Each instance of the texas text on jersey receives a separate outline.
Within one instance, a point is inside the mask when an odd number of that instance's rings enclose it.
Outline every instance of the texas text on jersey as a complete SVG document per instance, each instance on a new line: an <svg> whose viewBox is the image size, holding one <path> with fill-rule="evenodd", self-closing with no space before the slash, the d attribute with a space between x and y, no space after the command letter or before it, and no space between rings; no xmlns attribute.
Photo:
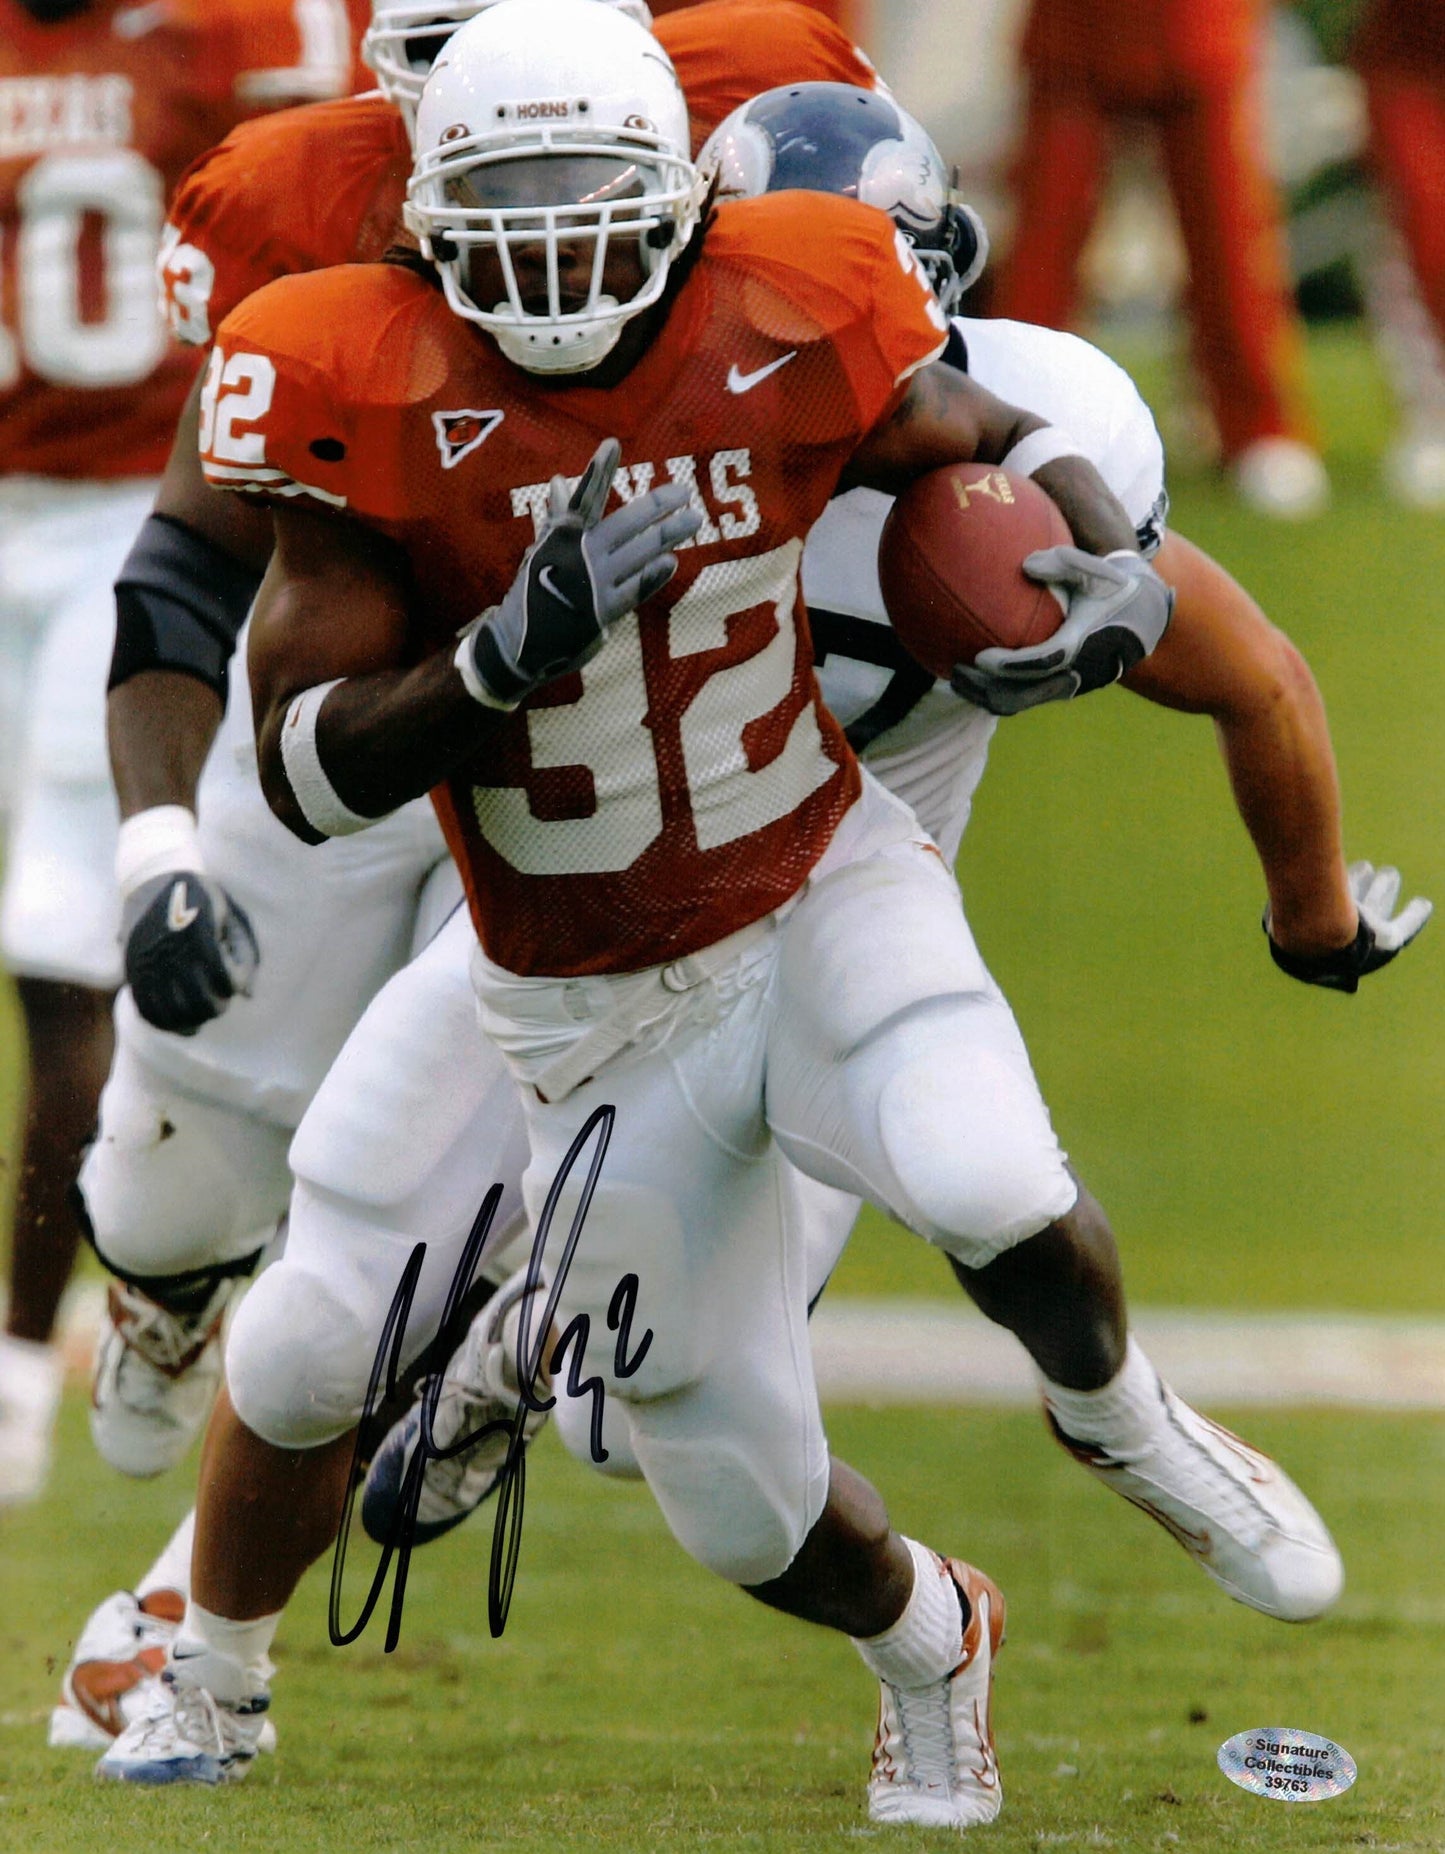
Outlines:
<svg viewBox="0 0 1445 1854"><path fill-rule="evenodd" d="M243 117L282 100L343 93L352 79L351 31L344 0L303 8L291 0L169 0L140 8L103 0L65 23L41 26L13 0L0 0L0 421L6 432L4 469L40 476L94 478L153 475L165 461L194 367L170 346L155 306L153 266L168 194L188 161Z"/></svg>
<svg viewBox="0 0 1445 1854"><path fill-rule="evenodd" d="M379 93L292 111L246 123L193 165L181 182L171 206L161 267L162 286L173 331L182 341L205 346L230 311L256 290L282 276L381 256L396 234L412 158L402 117ZM782 81L833 80L869 87L879 82L866 58L833 23L800 0L707 0L658 24L657 36L671 54L688 103L695 150L742 99Z"/></svg>
<svg viewBox="0 0 1445 1854"><path fill-rule="evenodd" d="M721 208L661 330L619 390L537 385L455 317L429 282L402 265L357 267L284 280L250 299L222 326L208 375L200 441L212 484L347 511L400 543L413 578L417 652L436 651L508 589L555 471L579 473L602 437L617 436L625 459L615 487L625 499L668 477L692 483L706 520L667 591L616 628L588 668L555 681L498 726L485 751L436 797L488 955L510 971L576 974L647 967L703 948L780 905L796 890L859 790L855 761L818 697L797 590L803 537L824 507L850 454L895 403L904 381L943 347L944 321L908 244L876 212L840 198L782 194Z"/></svg>

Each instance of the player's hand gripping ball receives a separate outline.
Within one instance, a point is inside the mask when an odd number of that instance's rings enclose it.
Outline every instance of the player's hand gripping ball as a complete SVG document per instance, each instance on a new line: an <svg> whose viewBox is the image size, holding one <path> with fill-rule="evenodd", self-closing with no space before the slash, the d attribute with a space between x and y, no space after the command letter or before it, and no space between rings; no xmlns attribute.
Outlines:
<svg viewBox="0 0 1445 1854"><path fill-rule="evenodd" d="M1064 601L1049 587L1027 577L1021 564L1029 554L1073 542L1058 505L1034 481L991 466L964 464L933 471L915 481L894 503L879 539L878 570L885 606L900 642L916 660L940 679L951 679L957 664L971 664L988 648L1012 649L1045 642L1058 628L1064 616Z"/></svg>

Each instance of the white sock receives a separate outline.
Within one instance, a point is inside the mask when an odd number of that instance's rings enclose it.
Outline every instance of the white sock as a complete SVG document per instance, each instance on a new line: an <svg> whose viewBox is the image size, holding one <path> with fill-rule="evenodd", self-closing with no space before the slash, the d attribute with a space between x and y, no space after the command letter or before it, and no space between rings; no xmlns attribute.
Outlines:
<svg viewBox="0 0 1445 1854"><path fill-rule="evenodd" d="M1059 1386L1040 1376L1045 1402L1062 1432L1073 1441L1095 1443L1124 1459L1149 1447L1158 1432L1163 1410L1162 1388L1158 1373L1132 1335L1128 1341L1124 1365L1110 1382L1096 1391L1078 1391Z"/></svg>
<svg viewBox="0 0 1445 1854"><path fill-rule="evenodd" d="M134 1588L138 1601L158 1590L174 1590L185 1596L189 1596L191 1555L195 1524L195 1512L193 1508L181 1522L151 1567Z"/></svg>
<svg viewBox="0 0 1445 1854"><path fill-rule="evenodd" d="M242 1697L248 1688L268 1681L273 1670L268 1655L281 1619L282 1612L247 1621L233 1621L211 1613L191 1598L171 1653L174 1660L187 1660L186 1651L202 1647L223 1663L216 1680L212 1680L212 1667L201 1668L202 1683L226 1701ZM228 1678L227 1662L241 1678L239 1682ZM235 1685L234 1693L224 1689Z"/></svg>
<svg viewBox="0 0 1445 1854"><path fill-rule="evenodd" d="M863 1660L878 1678L903 1688L925 1687L949 1674L958 1663L962 1650L963 1623L957 1588L935 1553L911 1539L904 1539L914 1563L914 1586L902 1615L889 1629L871 1638L853 1638Z"/></svg>

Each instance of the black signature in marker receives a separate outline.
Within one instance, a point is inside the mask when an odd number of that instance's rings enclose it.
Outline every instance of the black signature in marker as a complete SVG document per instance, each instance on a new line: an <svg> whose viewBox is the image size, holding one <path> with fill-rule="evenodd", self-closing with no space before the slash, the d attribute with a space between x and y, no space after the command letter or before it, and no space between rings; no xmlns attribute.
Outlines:
<svg viewBox="0 0 1445 1854"><path fill-rule="evenodd" d="M355 1496L363 1479L361 1451L379 1404L396 1396L408 1321L426 1251L425 1242L415 1245L397 1285L373 1363L333 1560L328 1615L329 1639L340 1648L362 1635L381 1596L393 1555L398 1559L383 1650L393 1652L398 1640L425 1465L463 1453L495 1434L508 1435L507 1456L498 1476L488 1584L488 1620L493 1638L503 1634L517 1572L525 1501L527 1413L554 1409L557 1395L538 1391L548 1335L597 1184L615 1119L615 1107L603 1104L593 1112L574 1139L551 1186L537 1224L519 1310L516 1368L521 1397L514 1418L487 1422L444 1448L434 1443L433 1424L442 1385L441 1368L431 1371L421 1402L419 1441L404 1477L392 1525L357 1622L348 1630L341 1627L342 1583ZM586 1313L575 1315L559 1337L546 1364L555 1381L566 1361L565 1396L591 1398L590 1453L599 1464L609 1457L602 1440L605 1388L600 1376L583 1377L591 1321ZM459 1313L480 1264L503 1190L494 1183L483 1200L449 1288L440 1331L454 1346ZM596 1144L566 1242L557 1261L534 1342L532 1324L534 1293L543 1283L543 1261L557 1204L567 1179L595 1132ZM650 1347L654 1333L647 1328L634 1352L629 1352L639 1284L635 1273L620 1277L607 1310L607 1327L617 1335L612 1369L619 1380L636 1374Z"/></svg>

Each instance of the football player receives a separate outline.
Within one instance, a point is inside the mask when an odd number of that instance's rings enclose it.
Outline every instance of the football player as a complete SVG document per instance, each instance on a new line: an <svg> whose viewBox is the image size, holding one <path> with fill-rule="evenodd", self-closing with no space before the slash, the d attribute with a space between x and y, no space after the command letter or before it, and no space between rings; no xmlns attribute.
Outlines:
<svg viewBox="0 0 1445 1854"><path fill-rule="evenodd" d="M994 1816L1000 1796L986 1708L1002 1600L983 1574L899 1537L867 1484L828 1457L807 1360L802 1259L778 1149L829 1183L856 1183L977 1267L1069 1214L1078 1199L1008 1015L977 958L943 859L906 810L863 775L817 695L796 602L802 539L845 472L887 489L957 457L1009 459L1043 479L1081 544L1057 569L1100 680L1152 649L1168 620L1169 594L1138 555L1132 525L1093 470L1046 426L933 363L947 325L910 248L884 217L853 201L787 194L723 207L705 229L682 96L655 43L619 14L572 0L511 1L465 26L439 59L422 100L410 210L426 261L292 277L248 300L219 331L204 449L212 480L274 504L278 546L250 641L262 778L277 812L307 841L350 831L432 787L482 936L472 964L484 1025L525 1091L531 1212L597 1108L616 1118L559 1314L603 1321L620 1277L635 1277L649 1348L601 1376L627 1404L633 1445L675 1535L697 1559L774 1606L848 1632L883 1685L884 1723L869 1799L876 1819L960 1826ZM264 1654L296 1575L330 1536L380 1313L293 1224L287 1254L242 1303L207 1450L185 1649L166 1670L167 1709L118 1739L100 1771L138 1781L218 1780L246 1769L266 1705ZM427 1251L414 1310L434 1323L448 1267ZM301 1510L291 1474L298 1449L310 1456Z"/></svg>
<svg viewBox="0 0 1445 1854"><path fill-rule="evenodd" d="M127 989L117 1008L119 1051L81 1184L97 1250L118 1277L96 1366L91 1426L102 1455L128 1473L157 1473L180 1457L203 1420L219 1370L219 1321L239 1281L251 1272L290 1190L284 1149L305 1104L368 997L406 951L419 885L436 869L419 938L446 912L449 879L429 806L405 808L364 841L330 850L321 867L275 826L249 765L250 716L243 689L232 693L221 746L211 751L227 694L229 657L270 550L270 518L209 491L200 476L195 436L206 402L196 384L153 512L120 578L118 635L109 706L112 761L123 819L120 874L127 899ZM173 203L161 271L173 328L180 340L203 346L229 309L276 276L380 256L397 233L410 154L407 127L437 44L492 0L378 0L365 47L384 92L245 125L188 173ZM805 5L715 0L679 17L673 29L698 137L707 133L753 87L783 71L873 81L872 69L837 29ZM227 943L241 919L265 953L246 1010L221 1017L236 986ZM465 418L445 440L465 455ZM645 17L640 0L621 0L625 11Z"/></svg>
<svg viewBox="0 0 1445 1854"><path fill-rule="evenodd" d="M113 618L109 586L147 510L195 364L168 346L151 275L167 198L186 164L242 118L291 99L344 94L352 79L352 43L344 0L298 8L294 0L171 0L139 9L104 0L0 0L0 218L4 311L0 332L0 422L6 435L0 489L0 815L8 821L0 949L18 985L28 1042L28 1109L11 1254L9 1309L0 1348L0 1503L35 1498L45 1479L62 1365L51 1335L78 1236L68 1194L110 1055L109 998L121 975L116 940L120 911L112 878L116 807L105 763L104 700ZM243 983L249 948L238 920L235 959Z"/></svg>
<svg viewBox="0 0 1445 1854"><path fill-rule="evenodd" d="M460 891L428 805L404 807L377 830L313 856L276 824L256 785L248 691L227 664L271 548L270 516L205 487L196 444L203 392L196 382L154 508L122 572L108 714L113 773L120 798L128 986L117 1005L118 1051L81 1181L94 1244L116 1274L96 1366L90 1421L100 1453L123 1471L154 1475L180 1458L203 1420L219 1375L221 1317L287 1205L287 1144L307 1100L368 996L413 944L422 944ZM383 93L295 110L244 126L189 170L172 202L160 270L173 332L204 348L222 317L257 288L281 275L381 255L398 232L416 100L438 45L492 0L377 0L364 49ZM668 22L698 142L745 96L785 74L877 81L868 60L818 12L787 0L711 0ZM116 1668L132 1665L135 1628L148 1629L116 1593L86 1627L52 1723L52 1742L103 1743L128 1703L114 1700ZM374 1220L405 1231L420 1214L434 1239L437 1179L429 1179L424 1207L406 1202L405 1165L352 1177ZM512 1183L499 1224L514 1216L525 1153L518 1116L491 1110L487 1123L501 1129L485 1170ZM228 1010L237 978L230 946L242 920L263 954L243 1007ZM164 1551L142 1585L169 1588L185 1558L183 1542ZM463 1236L473 1214L469 1168L457 1207ZM512 1085L496 1062L489 1079L510 1098ZM504 1298L487 1316L500 1330L511 1303ZM620 0L631 15L646 16L640 0Z"/></svg>

